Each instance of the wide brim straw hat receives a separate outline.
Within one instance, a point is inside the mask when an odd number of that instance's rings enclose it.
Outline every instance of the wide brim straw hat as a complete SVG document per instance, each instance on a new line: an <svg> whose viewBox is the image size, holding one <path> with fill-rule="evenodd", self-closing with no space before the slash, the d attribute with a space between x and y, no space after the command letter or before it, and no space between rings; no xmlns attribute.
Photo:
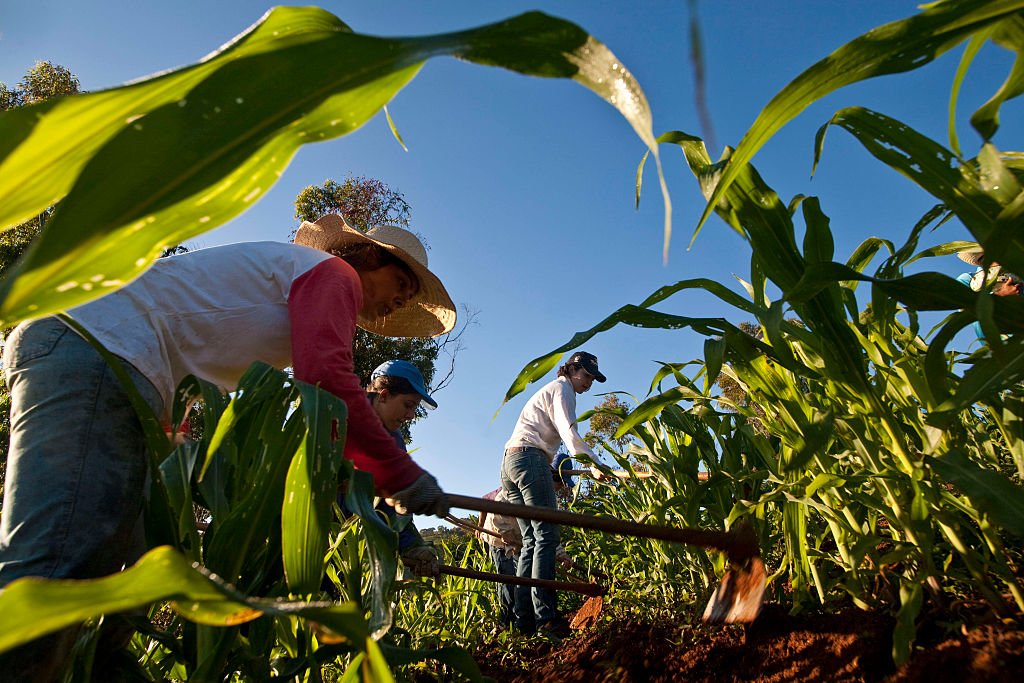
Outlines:
<svg viewBox="0 0 1024 683"><path fill-rule="evenodd" d="M984 253L982 248L978 247L978 248L967 249L957 253L958 258L963 261L972 265L979 266L983 265Z"/></svg>
<svg viewBox="0 0 1024 683"><path fill-rule="evenodd" d="M407 304L382 318L368 319L359 314L357 324L367 331L384 336L401 337L432 337L451 331L456 321L455 307L443 284L429 269L426 249L418 238L410 231L394 226L376 226L364 233L352 228L339 214L327 214L313 223L304 221L299 228L293 243L329 252L354 243L369 243L381 247L405 263L419 279L419 291Z"/></svg>

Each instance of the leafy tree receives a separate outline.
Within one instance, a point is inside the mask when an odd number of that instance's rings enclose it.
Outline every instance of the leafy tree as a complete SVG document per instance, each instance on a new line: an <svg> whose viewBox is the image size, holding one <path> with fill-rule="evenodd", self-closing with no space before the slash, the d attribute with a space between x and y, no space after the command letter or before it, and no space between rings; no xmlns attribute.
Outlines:
<svg viewBox="0 0 1024 683"><path fill-rule="evenodd" d="M328 178L321 186L311 185L302 190L295 200L296 218L302 221L314 221L329 213L340 213L350 226L364 232L376 225L395 225L409 229L411 210L402 193L390 187L379 179L353 176L350 172L341 183ZM445 387L453 378L455 358L461 347L461 336L475 318L475 313L463 307L462 315L463 323L459 328L437 338L396 338L382 337L357 328L353 348L356 373L364 384L368 383L373 369L385 361L400 358L413 363L421 372L427 385L435 392ZM438 360L443 355L448 362L439 370ZM406 438L410 439L407 427L402 427ZM291 232L292 239L297 229Z"/></svg>
<svg viewBox="0 0 1024 683"><path fill-rule="evenodd" d="M297 219L311 221L330 213L340 213L351 226L364 232L376 225L386 224L400 226L408 229L411 215L411 208L401 192L393 189L380 180L363 176L354 177L350 172L341 184L329 178L322 186L308 186L298 196L295 203Z"/></svg>
<svg viewBox="0 0 1024 683"><path fill-rule="evenodd" d="M630 412L631 408L628 403L619 398L617 394L612 393L606 395L602 403L598 405L589 420L590 429L583 439L593 447L602 443L620 455L624 454L633 438L630 434L615 439L615 434L622 422L624 417Z"/></svg>
<svg viewBox="0 0 1024 683"><path fill-rule="evenodd" d="M6 111L18 107L34 104L55 97L78 93L80 89L79 79L65 67L46 61L38 61L25 75L15 88L11 89L4 83L0 81L0 111Z"/></svg>
<svg viewBox="0 0 1024 683"><path fill-rule="evenodd" d="M78 93L80 84L78 78L65 67L46 61L39 61L31 68L13 89L0 81L0 112L44 101L53 97ZM0 277L4 276L9 268L25 251L55 208L49 207L37 216L25 222L0 233ZM10 435L10 397L5 381L0 378L0 496L5 480L7 455Z"/></svg>

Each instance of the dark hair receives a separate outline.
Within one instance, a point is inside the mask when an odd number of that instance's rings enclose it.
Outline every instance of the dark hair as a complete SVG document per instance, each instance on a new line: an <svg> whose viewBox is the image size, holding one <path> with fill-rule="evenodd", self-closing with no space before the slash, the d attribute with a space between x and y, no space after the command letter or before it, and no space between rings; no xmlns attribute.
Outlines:
<svg viewBox="0 0 1024 683"><path fill-rule="evenodd" d="M386 375L379 375L371 380L370 384L367 387L367 392L372 402L374 396L385 390L390 394L413 394L421 398L419 393L408 380L402 377Z"/></svg>
<svg viewBox="0 0 1024 683"><path fill-rule="evenodd" d="M332 254L344 260L357 271L372 271L391 265L397 265L411 280L418 292L420 288L420 282L418 277L408 264L384 248L374 244L364 243L350 243L328 251Z"/></svg>
<svg viewBox="0 0 1024 683"><path fill-rule="evenodd" d="M559 377L569 377L578 370L584 367L582 364L577 362L567 362L559 368L557 375Z"/></svg>

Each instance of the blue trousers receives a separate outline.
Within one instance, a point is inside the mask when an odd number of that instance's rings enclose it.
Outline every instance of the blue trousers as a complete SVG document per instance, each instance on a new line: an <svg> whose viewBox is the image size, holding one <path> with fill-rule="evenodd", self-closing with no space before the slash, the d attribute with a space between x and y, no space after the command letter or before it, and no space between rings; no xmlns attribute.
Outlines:
<svg viewBox="0 0 1024 683"><path fill-rule="evenodd" d="M506 627L510 627L516 624L514 609L514 586L508 584L498 583L501 624ZM517 556L502 548L498 548L488 544L489 554L497 572L507 576L515 576L517 569Z"/></svg>
<svg viewBox="0 0 1024 683"><path fill-rule="evenodd" d="M0 589L21 577L66 578L92 578L111 574L136 561L145 550L141 513L146 492L148 466L143 428L116 377L101 356L83 339L56 318L46 318L18 326L6 341L3 364L11 399L10 440L0 533ZM56 673L27 669L33 666L59 666L77 631L71 628L0 656L4 680L46 680ZM154 386L128 363L124 363L138 390L159 415L162 411L162 399ZM34 647L41 648L41 657L28 652Z"/></svg>
<svg viewBox="0 0 1024 683"><path fill-rule="evenodd" d="M552 508L558 507L549 458L541 449L529 448L523 451L507 453L503 459L501 470L501 482L510 503ZM553 523L520 520L519 524L523 539L523 545L517 564L517 576L551 580L555 579L555 553L560 541L560 527ZM515 586L514 609L517 629L526 632L558 619L557 596L553 589Z"/></svg>

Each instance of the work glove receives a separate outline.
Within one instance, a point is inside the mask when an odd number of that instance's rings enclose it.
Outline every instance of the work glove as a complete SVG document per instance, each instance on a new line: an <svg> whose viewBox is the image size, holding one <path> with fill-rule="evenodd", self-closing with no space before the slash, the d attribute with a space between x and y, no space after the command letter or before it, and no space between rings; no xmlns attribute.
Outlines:
<svg viewBox="0 0 1024 683"><path fill-rule="evenodd" d="M416 576L425 577L431 577L438 576L440 572L440 563L436 552L432 546L428 545L422 545L409 548L401 554L401 559L404 565L410 569Z"/></svg>
<svg viewBox="0 0 1024 683"><path fill-rule="evenodd" d="M559 544L556 548L555 553L555 558L557 562L567 567L572 565L572 561L565 549L563 545Z"/></svg>
<svg viewBox="0 0 1024 683"><path fill-rule="evenodd" d="M424 472L410 485L404 489L393 493L386 501L395 508L399 514L412 514L444 516L449 512L449 505L447 497L440 488L435 478L428 473Z"/></svg>
<svg viewBox="0 0 1024 683"><path fill-rule="evenodd" d="M591 466L590 471L592 478L596 481L604 481L610 478L606 475L599 469L595 466Z"/></svg>

